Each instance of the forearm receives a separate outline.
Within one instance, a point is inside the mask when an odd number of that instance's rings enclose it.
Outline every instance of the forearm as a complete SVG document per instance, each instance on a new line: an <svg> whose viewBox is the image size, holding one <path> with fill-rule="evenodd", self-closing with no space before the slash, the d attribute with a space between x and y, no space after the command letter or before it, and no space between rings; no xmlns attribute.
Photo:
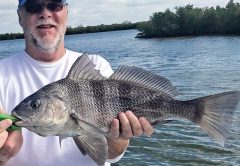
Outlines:
<svg viewBox="0 0 240 166"><path fill-rule="evenodd" d="M129 144L129 140L127 139L128 140L120 138L116 139L112 139L108 138L107 141L108 139L108 148L109 146L108 155L108 159L113 159L121 155L127 148Z"/></svg>

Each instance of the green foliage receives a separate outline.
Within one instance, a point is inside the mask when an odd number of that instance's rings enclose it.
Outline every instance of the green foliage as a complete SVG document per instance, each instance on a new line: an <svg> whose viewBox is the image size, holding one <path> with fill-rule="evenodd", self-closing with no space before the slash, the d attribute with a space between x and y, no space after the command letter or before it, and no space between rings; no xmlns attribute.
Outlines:
<svg viewBox="0 0 240 166"><path fill-rule="evenodd" d="M70 27L67 28L67 32L66 33L67 35L76 34L88 33L101 32L112 31L119 30L136 29L136 25L137 25L136 23L132 23L128 21L124 21L123 23L119 24L105 25L103 24L95 26L86 26L88 27L79 26L74 28Z"/></svg>
<svg viewBox="0 0 240 166"><path fill-rule="evenodd" d="M169 36L170 35L174 35L174 34L179 27L178 26L176 23L176 18L177 18L175 14L168 9L163 13L159 12L160 13L154 13L152 17L150 17L150 21L153 27L153 32L158 32L158 35L162 35L161 34Z"/></svg>
<svg viewBox="0 0 240 166"><path fill-rule="evenodd" d="M19 33L8 33L0 35L0 40L9 40L18 39L22 39L24 37L23 34Z"/></svg>
<svg viewBox="0 0 240 166"><path fill-rule="evenodd" d="M119 30L136 29L137 24L141 24L139 23L132 23L128 21L123 21L125 22L118 24L106 25L100 24L102 25L93 26L89 26L85 27L81 26L75 27L68 27L67 30L66 35L77 34L90 33L99 32L112 31ZM8 40L19 39L23 39L24 37L25 36L21 33L8 33L6 34L0 34L0 40Z"/></svg>
<svg viewBox="0 0 240 166"><path fill-rule="evenodd" d="M158 12L153 14L148 22L144 22L144 24L140 24L136 27L140 32L136 37L163 37L178 36L201 35L222 35L235 34L240 35L240 3L234 3L233 0L230 0L224 9L219 6L208 8L207 7L203 8L195 8L189 4L184 7L175 7L176 11L172 12L168 9L163 12Z"/></svg>

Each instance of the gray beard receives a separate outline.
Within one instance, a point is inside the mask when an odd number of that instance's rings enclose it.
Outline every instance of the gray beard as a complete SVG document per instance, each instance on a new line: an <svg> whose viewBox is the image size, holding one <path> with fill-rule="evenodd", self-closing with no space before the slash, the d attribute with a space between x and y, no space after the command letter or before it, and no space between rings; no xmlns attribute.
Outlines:
<svg viewBox="0 0 240 166"><path fill-rule="evenodd" d="M27 43L37 48L40 52L45 53L52 53L57 51L61 43L62 41L63 43L65 32L66 32L66 28L62 27L61 28L53 42L48 42L43 38L39 38L41 37L37 36L36 32L35 32L30 28L26 27L24 28L24 32L25 38Z"/></svg>
<svg viewBox="0 0 240 166"><path fill-rule="evenodd" d="M32 37L31 44L38 48L40 52L47 53L51 53L55 52L59 47L62 40L63 42L63 37L64 39L63 35L58 35L56 39L51 43L48 43L44 41L45 40L38 37L34 37L32 34Z"/></svg>

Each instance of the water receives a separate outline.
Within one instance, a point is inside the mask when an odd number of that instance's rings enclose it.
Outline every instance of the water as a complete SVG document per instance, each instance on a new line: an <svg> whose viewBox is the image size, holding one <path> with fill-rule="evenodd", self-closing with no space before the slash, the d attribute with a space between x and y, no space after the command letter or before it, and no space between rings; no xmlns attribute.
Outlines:
<svg viewBox="0 0 240 166"><path fill-rule="evenodd" d="M240 90L240 37L200 37L178 38L152 39L134 39L137 31L132 30L128 31L120 31L78 35L66 36L66 47L73 50L78 51L99 54L106 58L111 64L114 70L120 65L135 65L152 71L170 79L177 88L179 92L178 99L185 100L216 93L232 90ZM133 139L123 159L112 166L131 166L135 165L142 166L192 166L196 165L223 166L233 166L240 165L240 143L239 124L240 112L238 109L233 122L230 136L224 148L218 145L204 132L198 127L192 123L187 121L175 121L168 124L161 124L155 127L154 133L151 138L143 137ZM24 40L16 40L12 41L0 41L0 58L7 56L24 48Z"/></svg>

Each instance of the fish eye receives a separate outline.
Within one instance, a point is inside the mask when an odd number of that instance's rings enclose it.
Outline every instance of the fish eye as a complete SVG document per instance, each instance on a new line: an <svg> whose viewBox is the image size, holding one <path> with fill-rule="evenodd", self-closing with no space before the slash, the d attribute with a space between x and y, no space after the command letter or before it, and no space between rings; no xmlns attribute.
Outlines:
<svg viewBox="0 0 240 166"><path fill-rule="evenodd" d="M31 107L35 109L38 108L41 104L40 100L33 100L30 104Z"/></svg>

